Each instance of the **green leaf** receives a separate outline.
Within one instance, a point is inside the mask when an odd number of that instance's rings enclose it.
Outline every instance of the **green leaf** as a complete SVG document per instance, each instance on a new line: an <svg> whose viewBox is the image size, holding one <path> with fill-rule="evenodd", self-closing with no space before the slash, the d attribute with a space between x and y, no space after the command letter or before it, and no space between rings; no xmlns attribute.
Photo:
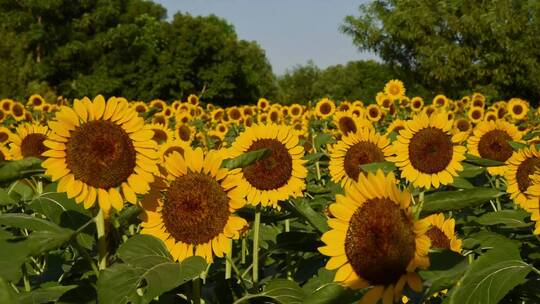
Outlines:
<svg viewBox="0 0 540 304"><path fill-rule="evenodd" d="M15 291L8 282L1 277L0 278L0 303L16 303L17 301L17 295Z"/></svg>
<svg viewBox="0 0 540 304"><path fill-rule="evenodd" d="M495 160L481 158L470 154L466 154L466 157L465 162L466 162L480 166L485 167L501 166L504 165L504 162L500 162Z"/></svg>
<svg viewBox="0 0 540 304"><path fill-rule="evenodd" d="M325 154L321 152L316 152L318 153L313 153L307 154L302 158L308 161L308 164L313 163L317 161L322 157L325 155Z"/></svg>
<svg viewBox="0 0 540 304"><path fill-rule="evenodd" d="M442 290L453 287L460 279L467 269L468 265L466 258L452 251L436 251L429 253L431 266L430 264L429 270L418 272L424 281L424 285L428 287L424 294L426 299L435 293Z"/></svg>
<svg viewBox="0 0 540 304"><path fill-rule="evenodd" d="M520 150L524 148L528 147L528 145L524 143L512 141L508 141L508 144L516 151Z"/></svg>
<svg viewBox="0 0 540 304"><path fill-rule="evenodd" d="M317 151L324 145L325 145L331 141L333 137L332 136L331 134L323 133L319 133L314 139L314 146Z"/></svg>
<svg viewBox="0 0 540 304"><path fill-rule="evenodd" d="M29 292L20 293L18 303L21 304L25 304L44 303L55 302L65 293L77 287L77 285L70 285L66 286L55 286L45 287L33 290Z"/></svg>
<svg viewBox="0 0 540 304"><path fill-rule="evenodd" d="M462 279L450 295L449 304L492 304L499 303L510 290L524 282L527 275L533 268L521 259L519 250L517 246L510 243L504 242L497 244L497 247L484 254L472 263Z"/></svg>
<svg viewBox="0 0 540 304"><path fill-rule="evenodd" d="M149 235L136 235L124 243L118 250L118 255L126 264L116 264L106 269L99 278L97 285L99 303L149 303L154 298L188 281L198 277L206 268L206 263L203 258L196 256L188 258L180 264L173 261L167 249L161 240Z"/></svg>
<svg viewBox="0 0 540 304"><path fill-rule="evenodd" d="M364 164L360 166L361 169L367 172L377 172L375 171L381 170L386 173L392 172L392 171L396 170L396 166L393 163L385 161L384 162L380 162Z"/></svg>
<svg viewBox="0 0 540 304"><path fill-rule="evenodd" d="M356 299L352 298L350 292L340 285L336 283L329 283L325 284L314 290L314 292L308 295L302 303L309 304L313 304L344 303L354 303Z"/></svg>
<svg viewBox="0 0 540 304"><path fill-rule="evenodd" d="M262 292L258 294L251 294L247 295L240 299L235 302L235 304L246 303L251 299L262 298L267 298L272 300L279 304L299 304L304 303L305 293L296 282L290 280L282 279L274 279L266 284Z"/></svg>
<svg viewBox="0 0 540 304"><path fill-rule="evenodd" d="M41 159L32 157L31 157L20 160L12 161L7 161L0 169L0 182L5 182L19 179L23 177L34 173L37 171L42 171L41 164Z"/></svg>
<svg viewBox="0 0 540 304"><path fill-rule="evenodd" d="M238 168L244 168L250 165L256 161L264 158L271 154L271 150L267 149L261 149L253 151L247 152L241 155L231 159L225 159L222 164L223 168L233 169Z"/></svg>
<svg viewBox="0 0 540 304"><path fill-rule="evenodd" d="M0 224L23 229L29 229L35 231L48 231L53 232L60 233L64 232L62 228L50 221L34 217L26 214L16 213L7 213L5 214L0 214Z"/></svg>
<svg viewBox="0 0 540 304"><path fill-rule="evenodd" d="M485 172L485 168L466 163L463 163L463 167L464 169L459 174L460 177L465 178L471 178L477 176L482 173Z"/></svg>
<svg viewBox="0 0 540 304"><path fill-rule="evenodd" d="M458 177L454 177L454 180L452 184L453 187L461 189L470 189L474 188L474 184L473 186L467 179L457 176Z"/></svg>
<svg viewBox="0 0 540 304"><path fill-rule="evenodd" d="M4 239L0 241L0 279L2 278L8 281L14 282L18 282L22 276L21 266L25 261L27 257L30 253L30 248L27 244L26 240L21 241L17 241L17 242Z"/></svg>
<svg viewBox="0 0 540 304"><path fill-rule="evenodd" d="M523 136L523 140L530 140L540 135L540 132L539 131L536 131L529 133Z"/></svg>
<svg viewBox="0 0 540 304"><path fill-rule="evenodd" d="M430 194L425 196L425 200L422 209L422 214L427 214L441 211L456 210L480 205L488 201L505 194L495 189L477 187L477 188L455 191L447 191Z"/></svg>
<svg viewBox="0 0 540 304"><path fill-rule="evenodd" d="M476 219L475 221L483 225L496 225L501 224L507 227L511 227L516 228L529 226L529 224L524 220L530 215L523 210L502 210L500 211L487 213Z"/></svg>
<svg viewBox="0 0 540 304"><path fill-rule="evenodd" d="M5 189L0 189L0 205L12 205L17 203L8 193Z"/></svg>
<svg viewBox="0 0 540 304"><path fill-rule="evenodd" d="M315 228L320 232L323 233L329 230L326 217L312 209L307 199L303 198L299 199L291 200L291 204L295 211L303 217Z"/></svg>

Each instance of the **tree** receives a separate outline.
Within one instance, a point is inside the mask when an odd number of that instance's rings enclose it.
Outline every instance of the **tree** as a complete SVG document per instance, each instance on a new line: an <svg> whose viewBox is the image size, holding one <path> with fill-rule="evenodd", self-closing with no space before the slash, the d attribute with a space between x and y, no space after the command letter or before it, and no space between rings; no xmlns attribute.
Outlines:
<svg viewBox="0 0 540 304"><path fill-rule="evenodd" d="M342 28L344 32L352 36L355 44L362 50L370 50L375 52L386 62L392 66L397 66L405 71L412 80L418 81L434 93L444 92L456 98L463 94L481 90L493 98L521 97L536 102L540 96L540 50L537 46L540 42L540 1L508 0L480 1L446 0L441 1L425 0L376 0L369 4L361 5L359 17L347 16Z"/></svg>

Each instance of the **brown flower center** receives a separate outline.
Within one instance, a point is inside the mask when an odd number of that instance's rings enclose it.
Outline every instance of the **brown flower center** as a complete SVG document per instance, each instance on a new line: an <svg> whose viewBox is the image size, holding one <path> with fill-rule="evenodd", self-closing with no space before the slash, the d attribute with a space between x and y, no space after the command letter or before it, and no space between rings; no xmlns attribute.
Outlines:
<svg viewBox="0 0 540 304"><path fill-rule="evenodd" d="M199 173L189 173L174 180L166 191L162 213L163 222L167 230L176 240L188 244L202 244L206 243L222 233L230 215L227 194L221 187L216 180L209 176Z"/></svg>
<svg viewBox="0 0 540 304"><path fill-rule="evenodd" d="M340 131L344 134L346 134L350 132L355 133L357 130L356 124L354 120L350 117L346 116L340 118L338 123Z"/></svg>
<svg viewBox="0 0 540 304"><path fill-rule="evenodd" d="M456 126L459 131L464 132L468 131L471 127L471 125L469 121L465 119L461 119L457 122Z"/></svg>
<svg viewBox="0 0 540 304"><path fill-rule="evenodd" d="M523 161L518 167L516 175L516 178L520 192L524 193L528 188L531 184L530 176L539 170L540 170L540 158L535 157L529 158Z"/></svg>
<svg viewBox="0 0 540 304"><path fill-rule="evenodd" d="M275 139L259 139L252 143L247 152L263 149L269 149L271 153L267 156L254 162L254 163L244 168L243 171L244 176L249 183L258 190L268 190L277 189L285 185L292 175L292 158L288 150L284 144Z"/></svg>
<svg viewBox="0 0 540 304"><path fill-rule="evenodd" d="M371 142L366 141L362 141L355 144L348 149L345 155L344 160L344 167L345 171L350 178L357 180L360 172L364 172L360 169L360 165L384 161L384 155L381 149L375 144Z"/></svg>
<svg viewBox="0 0 540 304"><path fill-rule="evenodd" d="M293 107L291 110L291 115L296 116L298 116L300 113L300 109L297 107Z"/></svg>
<svg viewBox="0 0 540 304"><path fill-rule="evenodd" d="M397 282L402 275L406 273L407 266L414 257L416 249L413 222L400 207L388 198L376 198L367 201L359 208L355 212L351 218L345 241L345 249L346 255L355 273L368 281L373 285L389 285Z"/></svg>
<svg viewBox="0 0 540 304"><path fill-rule="evenodd" d="M378 117L379 113L378 109L374 107L372 107L368 112L369 116L373 118L374 118Z"/></svg>
<svg viewBox="0 0 540 304"><path fill-rule="evenodd" d="M409 143L409 158L413 167L422 173L431 174L440 172L444 170L452 160L453 152L453 146L450 135L437 128L431 127L427 127L414 134Z"/></svg>
<svg viewBox="0 0 540 304"><path fill-rule="evenodd" d="M523 111L523 107L520 105L514 105L512 109L513 109L514 114L518 115L522 113Z"/></svg>
<svg viewBox="0 0 540 304"><path fill-rule="evenodd" d="M450 249L450 239L446 236L442 230L437 227L433 226L427 231L426 235L430 238L431 242L433 248L439 248Z"/></svg>
<svg viewBox="0 0 540 304"><path fill-rule="evenodd" d="M510 158L513 152L512 148L508 142L512 138L505 131L496 129L488 132L481 136L478 145L478 151L481 157L484 158L505 162L509 158Z"/></svg>
<svg viewBox="0 0 540 304"><path fill-rule="evenodd" d="M478 110L474 110L471 115L473 119L475 119L476 120L481 118L481 112Z"/></svg>
<svg viewBox="0 0 540 304"><path fill-rule="evenodd" d="M11 109L11 103L7 102L4 102L2 105L3 110L8 111Z"/></svg>
<svg viewBox="0 0 540 304"><path fill-rule="evenodd" d="M8 134L4 132L0 132L0 142L2 142L2 143L8 140L9 139L9 135Z"/></svg>
<svg viewBox="0 0 540 304"><path fill-rule="evenodd" d="M154 115L153 123L162 124L162 125L166 125L166 121L167 122L164 116L160 115L156 115L155 117Z"/></svg>
<svg viewBox="0 0 540 304"><path fill-rule="evenodd" d="M279 118L279 113L276 111L272 111L269 116L270 120L270 121L275 122L277 122Z"/></svg>
<svg viewBox="0 0 540 304"><path fill-rule="evenodd" d="M135 111L139 113L145 112L146 111L146 107L142 105L139 105L135 107Z"/></svg>
<svg viewBox="0 0 540 304"><path fill-rule="evenodd" d="M183 157L184 153L184 149L182 147L178 146L172 146L165 150L165 152L163 154L164 157L166 157L170 155L171 153L176 152L180 153Z"/></svg>
<svg viewBox="0 0 540 304"><path fill-rule="evenodd" d="M12 108L12 112L14 115L15 116L19 117L23 115L24 111L24 109L18 104L14 104Z"/></svg>
<svg viewBox="0 0 540 304"><path fill-rule="evenodd" d="M325 102L321 104L320 109L320 113L324 115L327 115L331 113L332 109L331 105L327 102Z"/></svg>
<svg viewBox="0 0 540 304"><path fill-rule="evenodd" d="M179 127L177 131L180 140L181 139L183 141L189 141L191 137L191 130L188 126L184 125L183 125Z"/></svg>
<svg viewBox="0 0 540 304"><path fill-rule="evenodd" d="M229 113L229 117L233 120L239 120L241 117L241 112L237 109L232 109Z"/></svg>
<svg viewBox="0 0 540 304"><path fill-rule="evenodd" d="M154 128L151 130L154 131L154 136L151 138L159 144L163 143L163 142L167 141L168 137L166 132L160 129Z"/></svg>
<svg viewBox="0 0 540 304"><path fill-rule="evenodd" d="M71 136L66 145L66 161L68 169L74 174L75 178L82 181L87 184L96 188L108 189L120 186L134 171L136 163L136 152L134 148L133 143L128 134L119 125L107 120L96 120L84 123L71 132Z"/></svg>
<svg viewBox="0 0 540 304"><path fill-rule="evenodd" d="M421 101L417 100L414 100L412 104L413 108L420 108L422 104Z"/></svg>
<svg viewBox="0 0 540 304"><path fill-rule="evenodd" d="M33 133L27 135L22 141L20 146L22 157L38 157L43 159L45 158L40 155L47 150L43 143L46 139L46 135L39 133Z"/></svg>

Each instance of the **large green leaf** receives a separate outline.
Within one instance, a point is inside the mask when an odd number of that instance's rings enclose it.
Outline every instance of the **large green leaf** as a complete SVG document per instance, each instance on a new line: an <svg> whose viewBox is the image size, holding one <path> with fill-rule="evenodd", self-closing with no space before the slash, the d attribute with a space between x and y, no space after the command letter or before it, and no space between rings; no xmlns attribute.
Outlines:
<svg viewBox="0 0 540 304"><path fill-rule="evenodd" d="M99 278L97 285L99 303L149 303L154 298L182 284L199 276L206 268L206 262L200 257L195 256L184 260L181 264L174 262L162 241L154 237L146 235L136 235L124 243L118 250L118 255L126 264L116 264L105 270Z"/></svg>
<svg viewBox="0 0 540 304"><path fill-rule="evenodd" d="M495 160L487 159L475 156L470 154L466 154L466 158L465 162L484 167L503 166L505 162L500 162Z"/></svg>
<svg viewBox="0 0 540 304"><path fill-rule="evenodd" d="M319 151L321 147L327 144L332 141L333 136L331 134L323 133L319 133L314 139L314 148L318 151Z"/></svg>
<svg viewBox="0 0 540 304"><path fill-rule="evenodd" d="M507 227L511 227L516 228L529 226L529 223L525 222L525 219L530 215L525 211L520 209L518 210L503 210L495 212L490 212L483 215L476 219L476 223L477 222L483 225L496 225L500 224Z"/></svg>
<svg viewBox="0 0 540 304"><path fill-rule="evenodd" d="M0 182L5 182L19 179L25 176L30 175L34 173L43 171L41 168L41 160L38 158L31 157L20 160L6 162L0 169Z"/></svg>
<svg viewBox="0 0 540 304"><path fill-rule="evenodd" d="M396 170L396 166L393 163L385 161L386 162L379 162L371 163L360 165L361 169L367 172L377 172L375 171L381 170L386 173L392 172L392 171Z"/></svg>
<svg viewBox="0 0 540 304"><path fill-rule="evenodd" d="M326 232L329 228L327 223L327 219L320 212L316 212L310 205L307 199L302 198L300 199L291 200L291 204L295 211L308 221L312 226L322 233Z"/></svg>
<svg viewBox="0 0 540 304"><path fill-rule="evenodd" d="M453 178L455 179L454 180L452 184L453 187L461 189L470 189L474 188L474 185L473 185L465 178L458 176L457 176Z"/></svg>
<svg viewBox="0 0 540 304"><path fill-rule="evenodd" d="M306 293L300 287L296 282L284 279L274 279L276 280L269 281L264 287L263 291L257 294L251 294L244 297L236 301L235 304L246 303L250 300L259 298L264 299L264 298L273 300L275 303L282 304L299 304L304 303L304 298L306 297Z"/></svg>
<svg viewBox="0 0 540 304"><path fill-rule="evenodd" d="M0 205L10 205L15 204L17 203L8 193L5 189L0 189Z"/></svg>
<svg viewBox="0 0 540 304"><path fill-rule="evenodd" d="M47 231L61 233L63 232L63 228L50 221L31 216L26 214L18 213L7 213L5 214L0 214L0 224L4 225L23 229L27 229L35 231Z"/></svg>
<svg viewBox="0 0 540 304"><path fill-rule="evenodd" d="M1 277L0 278L0 303L4 303L9 304L18 302L17 301L17 295L15 291L8 282Z"/></svg>
<svg viewBox="0 0 540 304"><path fill-rule="evenodd" d="M460 177L467 178L471 178L477 176L485 171L485 168L480 166L473 165L468 163L463 163L463 167L464 169L459 174Z"/></svg>
<svg viewBox="0 0 540 304"><path fill-rule="evenodd" d="M462 208L474 207L478 206L488 201L496 198L504 194L496 189L476 187L478 188L469 189L458 191L447 191L430 194L425 196L425 200L422 209L422 213L427 214L442 211L464 209Z"/></svg>
<svg viewBox="0 0 540 304"><path fill-rule="evenodd" d="M424 285L428 287L424 292L425 298L432 296L435 293L444 289L453 287L460 279L467 269L468 265L466 258L456 253L449 251L435 251L430 253L430 265L429 270L424 271L420 271L420 275L424 281Z"/></svg>
<svg viewBox="0 0 540 304"><path fill-rule="evenodd" d="M229 159L225 159L222 164L223 168L233 169L238 168L244 168L250 165L256 161L264 158L271 154L271 150L267 149L261 149L257 150L244 153L241 155L234 158Z"/></svg>
<svg viewBox="0 0 540 304"><path fill-rule="evenodd" d="M518 285L523 283L527 275L533 268L521 259L518 246L511 242L499 241L494 248L481 256L472 263L462 279L450 295L449 304L493 304L497 303L511 290Z"/></svg>
<svg viewBox="0 0 540 304"><path fill-rule="evenodd" d="M62 295L71 290L77 287L77 285L73 285L63 286L59 285L55 286L44 287L33 290L30 292L25 292L20 294L18 300L18 304L30 304L43 303L56 302Z"/></svg>

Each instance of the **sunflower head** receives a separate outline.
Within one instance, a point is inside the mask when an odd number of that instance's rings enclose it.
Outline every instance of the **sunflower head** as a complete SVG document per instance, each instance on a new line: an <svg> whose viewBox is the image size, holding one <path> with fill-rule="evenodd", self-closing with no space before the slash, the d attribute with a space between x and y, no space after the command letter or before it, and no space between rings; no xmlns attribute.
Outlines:
<svg viewBox="0 0 540 304"><path fill-rule="evenodd" d="M62 106L55 119L48 123L52 131L44 143L48 150L41 155L48 158L42 164L54 182L58 180L58 192L67 192L68 198L74 198L79 203L84 203L85 208L91 207L97 201L106 214L113 208L120 211L125 200L134 203L138 202L136 194L143 194L148 191L150 182L154 180L153 174L157 171L156 163L158 156L155 143L152 139L154 132L144 128L144 120L138 116L136 111L129 107L127 101L112 97L106 102L102 95L98 95L93 102L86 98L75 101L73 107Z"/></svg>
<svg viewBox="0 0 540 304"><path fill-rule="evenodd" d="M430 241L426 233L430 225L424 220L418 221L413 218L410 206L410 193L398 190L393 174L386 175L380 170L375 174L360 175L358 182L353 183L351 188L342 195L336 195L336 203L330 205L329 210L332 216L327 222L332 229L321 237L326 246L320 247L319 251L330 258L325 267L330 270L338 269L334 280L352 288L363 288L373 286L364 297L371 299L375 303L382 297L385 303L392 303L394 299L400 299L403 287L407 284L416 291L421 291L422 285L419 277L414 271L419 267L424 268L429 266L428 252L430 247Z"/></svg>
<svg viewBox="0 0 540 304"><path fill-rule="evenodd" d="M540 153L534 145L533 145L514 152L506 162L504 173L505 178L507 182L507 191L515 202L522 206L526 204L528 198L527 191L529 187L533 184L531 177L532 176L540 171Z"/></svg>
<svg viewBox="0 0 540 304"><path fill-rule="evenodd" d="M330 116L335 112L335 107L336 109L335 103L331 100L327 98L323 98L316 104L316 108L315 108L317 117L326 118Z"/></svg>
<svg viewBox="0 0 540 304"><path fill-rule="evenodd" d="M378 122L382 117L382 112L380 108L376 105L375 104L371 104L367 107L366 112L367 119L368 119L373 122Z"/></svg>
<svg viewBox="0 0 540 304"><path fill-rule="evenodd" d="M25 119L26 109L25 111L24 105L18 102L14 102L11 108L11 114L16 121L20 121Z"/></svg>
<svg viewBox="0 0 540 304"><path fill-rule="evenodd" d="M244 206L245 202L240 192L236 191L237 178L233 177L230 171L220 167L225 153L215 150L210 151L206 156L200 148L193 150L187 146L182 155L175 151L168 155L165 160L166 178L161 186L151 190L155 192L155 201L146 201L142 204L144 211L142 218L142 233L153 235L163 240L175 260L181 261L188 257L195 255L200 256L211 262L214 256L223 257L230 249L230 239L239 239L239 233L247 224L245 220L233 214L235 210Z"/></svg>
<svg viewBox="0 0 540 304"><path fill-rule="evenodd" d="M515 120L521 120L528 116L527 115L529 111L529 107L528 103L524 100L517 98L511 98L508 103L507 110L512 118Z"/></svg>
<svg viewBox="0 0 540 304"><path fill-rule="evenodd" d="M468 113L468 117L472 123L478 123L482 121L484 116L484 109L479 107L473 107L469 109Z"/></svg>
<svg viewBox="0 0 540 304"><path fill-rule="evenodd" d="M260 98L257 103L257 106L260 111L265 111L269 108L270 104L270 103L267 99L263 98Z"/></svg>
<svg viewBox="0 0 540 304"><path fill-rule="evenodd" d="M15 133L9 133L10 139L9 137L12 158L16 160L28 157L37 157L43 159L42 155L47 149L44 144L44 142L47 138L49 131L48 127L33 123L25 123L25 124L18 126ZM10 130L4 130L4 136Z"/></svg>
<svg viewBox="0 0 540 304"><path fill-rule="evenodd" d="M398 80L389 80L391 81L387 82L384 88L384 93L392 100L396 100L404 96L405 94L405 87L402 81Z"/></svg>
<svg viewBox="0 0 540 304"><path fill-rule="evenodd" d="M431 225L428 231L427 230L427 235L430 239L432 247L435 248L447 249L459 253L461 252L461 248L462 242L455 234L455 220L451 218L446 219L443 213L429 215L425 220Z"/></svg>
<svg viewBox="0 0 540 304"><path fill-rule="evenodd" d="M410 106L412 111L415 112L420 112L422 109L424 105L424 102L422 98L420 97L413 97L411 100Z"/></svg>
<svg viewBox="0 0 540 304"><path fill-rule="evenodd" d="M448 99L445 95L441 94L439 94L434 97L432 104L436 106L437 107L446 107L448 103Z"/></svg>
<svg viewBox="0 0 540 304"><path fill-rule="evenodd" d="M199 97L196 95L192 94L187 97L187 103L191 104L191 105L195 106L199 105Z"/></svg>

